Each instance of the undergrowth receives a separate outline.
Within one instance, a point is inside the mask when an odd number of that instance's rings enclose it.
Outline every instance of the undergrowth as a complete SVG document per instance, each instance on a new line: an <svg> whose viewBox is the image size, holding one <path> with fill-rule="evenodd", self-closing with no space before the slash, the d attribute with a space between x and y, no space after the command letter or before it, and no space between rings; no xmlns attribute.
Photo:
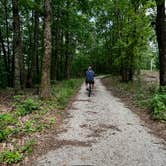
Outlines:
<svg viewBox="0 0 166 166"><path fill-rule="evenodd" d="M70 99L76 92L82 83L82 79L70 79L72 80L67 80L55 83L52 87L52 98L48 100L40 100L38 97L34 96L17 95L13 97L13 107L11 111L6 113L0 114L0 146L4 144L12 146L0 149L0 163L4 163L8 164L17 163L24 159L26 155L32 152L32 148L35 141L30 141L23 144L24 145L19 145L18 140L22 138L27 136L31 137L33 133L42 132L45 128L46 130L52 126L56 123L56 118L53 113L56 112L61 115L63 114L63 110L67 105ZM13 139L18 141L13 142Z"/></svg>
<svg viewBox="0 0 166 166"><path fill-rule="evenodd" d="M151 107L153 117L158 120L166 121L166 87L161 87L163 88L158 89L151 98L150 101L150 109Z"/></svg>
<svg viewBox="0 0 166 166"><path fill-rule="evenodd" d="M107 82L109 82L116 92L117 91L123 98L123 96L128 98L132 100L135 105L141 108L148 108L151 112L152 118L156 120L165 121L166 121L166 87L159 87L158 84L154 83L148 83L141 80L133 81L134 82L124 83L120 82L118 78L114 76L109 77L111 78L106 78Z"/></svg>
<svg viewBox="0 0 166 166"><path fill-rule="evenodd" d="M66 80L55 84L52 89L53 94L55 97L57 101L57 108L62 109L64 109L66 106L68 102L71 97L76 91L82 82L82 79L69 79L71 80Z"/></svg>

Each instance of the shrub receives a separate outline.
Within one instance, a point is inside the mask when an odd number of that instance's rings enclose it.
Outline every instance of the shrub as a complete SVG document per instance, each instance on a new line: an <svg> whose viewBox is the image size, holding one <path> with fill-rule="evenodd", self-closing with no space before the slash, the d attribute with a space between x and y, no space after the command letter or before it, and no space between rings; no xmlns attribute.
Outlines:
<svg viewBox="0 0 166 166"><path fill-rule="evenodd" d="M160 120L165 120L166 122L166 94L160 93L156 94L155 94L152 99L151 102L151 104L152 114L154 118Z"/></svg>
<svg viewBox="0 0 166 166"><path fill-rule="evenodd" d="M0 130L0 142L7 139L7 138L11 133L12 135L12 130L8 127L2 130Z"/></svg>
<svg viewBox="0 0 166 166"><path fill-rule="evenodd" d="M40 108L39 102L38 104L36 101L35 103L33 99L29 98L25 99L27 100L22 101L18 100L20 101L17 101L15 105L16 105L17 115L20 116L24 116L31 113L35 110L41 109Z"/></svg>
<svg viewBox="0 0 166 166"><path fill-rule="evenodd" d="M16 120L13 115L12 115L8 113L4 114L0 114L0 129L4 128L6 125L13 124L17 121Z"/></svg>
<svg viewBox="0 0 166 166"><path fill-rule="evenodd" d="M54 96L56 96L57 101L57 105L58 109L64 109L64 108L68 102L70 98L75 92L78 87L80 87L81 82L82 84L82 79L69 79L71 80L66 80L59 83L54 86L53 87L53 92Z"/></svg>
<svg viewBox="0 0 166 166"><path fill-rule="evenodd" d="M1 114L0 117L0 142L1 142L6 139L7 139L8 136L12 133L12 129L7 126L10 125L17 123L16 122L16 120L13 115L11 115L8 113L4 114Z"/></svg>

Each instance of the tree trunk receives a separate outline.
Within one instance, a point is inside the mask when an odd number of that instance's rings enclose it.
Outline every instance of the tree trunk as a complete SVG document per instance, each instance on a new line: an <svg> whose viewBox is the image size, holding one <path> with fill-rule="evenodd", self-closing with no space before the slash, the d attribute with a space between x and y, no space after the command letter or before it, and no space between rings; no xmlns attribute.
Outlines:
<svg viewBox="0 0 166 166"><path fill-rule="evenodd" d="M13 86L12 80L12 76L11 65L12 67L11 62L10 49L9 34L9 26L8 19L9 15L8 17L8 12L7 1L5 1L5 16L6 30L7 44L7 52L6 50L7 54L8 70L7 68L8 72L7 74L8 80L8 86L11 87Z"/></svg>
<svg viewBox="0 0 166 166"><path fill-rule="evenodd" d="M43 98L47 98L51 97L51 92L50 75L50 70L51 64L50 66L51 58L51 4L51 0L45 0L44 3L45 14L44 19L44 51L42 67L41 83L40 88L40 97Z"/></svg>
<svg viewBox="0 0 166 166"><path fill-rule="evenodd" d="M37 11L35 11L35 22L34 37L34 47L33 45L34 50L32 55L32 59L30 71L28 81L27 80L28 87L32 87L34 78L38 79L37 76L37 67L38 51L38 45L39 29L39 15ZM38 82L38 81L39 80L35 81Z"/></svg>
<svg viewBox="0 0 166 166"><path fill-rule="evenodd" d="M165 4L165 0L156 0L157 7L157 11L156 26L157 42L158 40L159 54L160 70L160 85L162 86L166 86L166 21Z"/></svg>
<svg viewBox="0 0 166 166"><path fill-rule="evenodd" d="M55 47L53 51L52 62L52 80L57 80L57 62L59 53L60 45L60 20L61 22L60 14L60 10L58 7L58 12L56 24L55 39Z"/></svg>
<svg viewBox="0 0 166 166"><path fill-rule="evenodd" d="M70 58L70 57L69 53L70 55L69 47L69 32L66 32L65 37L66 40L64 41L66 41L65 46L66 44L65 57L65 67L64 65L65 73L65 79L69 79L70 75L69 76L70 71L69 73Z"/></svg>
<svg viewBox="0 0 166 166"><path fill-rule="evenodd" d="M0 31L0 43L2 48L4 61L5 68L7 75L7 82L9 87L9 78L10 80L9 74L10 72L8 66L7 55L5 46L4 41L2 35L1 28Z"/></svg>
<svg viewBox="0 0 166 166"><path fill-rule="evenodd" d="M21 50L21 45L20 28L19 16L18 5L18 0L12 0L13 8L13 34L14 32L13 37L13 47L14 63L14 87L16 90L20 90L21 88L21 81L20 77L21 79L20 70L21 72L20 65L20 59L22 51Z"/></svg>

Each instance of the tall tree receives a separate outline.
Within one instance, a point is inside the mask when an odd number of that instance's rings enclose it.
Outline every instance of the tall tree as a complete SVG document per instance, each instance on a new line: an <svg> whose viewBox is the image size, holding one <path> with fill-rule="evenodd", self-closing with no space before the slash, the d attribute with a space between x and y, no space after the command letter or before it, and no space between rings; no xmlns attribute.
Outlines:
<svg viewBox="0 0 166 166"><path fill-rule="evenodd" d="M34 37L33 44L32 48L33 48L31 61L31 65L29 75L28 82L27 80L28 87L32 87L34 78L37 79L38 79L37 75L39 75L38 62L38 50L39 40L38 42L39 36L39 13L36 9L34 12L34 21L35 19L34 23L35 21L34 28ZM37 80L34 82L36 83L39 81Z"/></svg>
<svg viewBox="0 0 166 166"><path fill-rule="evenodd" d="M166 86L166 13L165 4L165 0L156 0L157 7L157 11L156 26L157 42L158 40L159 54L160 70L160 85L162 86Z"/></svg>
<svg viewBox="0 0 166 166"><path fill-rule="evenodd" d="M58 66L57 68L58 63L58 59L60 56L61 43L60 39L61 41L61 28L62 28L61 26L62 22L61 24L62 11L63 1L58 1L57 3L57 0L53 0L52 3L53 3L52 7L53 9L52 18L53 16L52 31L52 46L53 44L52 52L51 69L51 74L52 74L51 76L52 80L57 80L57 72Z"/></svg>
<svg viewBox="0 0 166 166"><path fill-rule="evenodd" d="M44 21L44 52L42 64L41 85L40 83L40 97L43 98L47 98L51 97L51 92L50 75L50 70L51 64L50 66L51 58L51 51L52 47L51 40L51 0L45 0L44 3Z"/></svg>
<svg viewBox="0 0 166 166"><path fill-rule="evenodd" d="M24 87L25 83L25 75L24 64L24 60L22 46L22 41L21 37L20 24L19 10L18 6L19 8L18 0L12 0L13 10L13 45L14 63L14 86L16 90L18 90Z"/></svg>

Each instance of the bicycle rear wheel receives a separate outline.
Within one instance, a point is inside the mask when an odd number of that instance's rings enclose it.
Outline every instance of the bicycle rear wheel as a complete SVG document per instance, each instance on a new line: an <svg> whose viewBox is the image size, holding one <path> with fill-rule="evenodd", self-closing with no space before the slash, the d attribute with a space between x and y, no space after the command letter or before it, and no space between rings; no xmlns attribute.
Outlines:
<svg viewBox="0 0 166 166"><path fill-rule="evenodd" d="M92 96L91 95L91 84L89 84L88 93L88 97Z"/></svg>

